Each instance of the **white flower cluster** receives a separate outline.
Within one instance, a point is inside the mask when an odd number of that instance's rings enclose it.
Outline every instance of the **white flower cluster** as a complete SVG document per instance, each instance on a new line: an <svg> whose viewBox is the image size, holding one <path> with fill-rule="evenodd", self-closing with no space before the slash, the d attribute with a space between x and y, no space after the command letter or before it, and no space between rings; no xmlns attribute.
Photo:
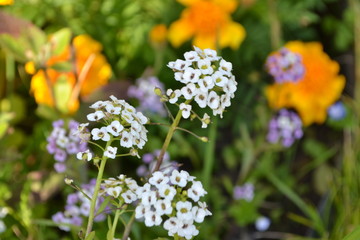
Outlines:
<svg viewBox="0 0 360 240"><path fill-rule="evenodd" d="M234 98L234 94L237 88L237 83L233 74L231 73L232 69L232 64L226 61L219 56L215 50L209 49L202 50L194 46L195 51L189 51L184 54L185 60L179 59L175 61L169 62L167 66L175 72L175 79L185 85L183 88L174 90L168 89L166 93L169 102L173 104L177 102L181 96L188 102L179 104L179 106L182 111L182 116L185 118L189 118L192 106L187 103L194 99L200 108L210 107L212 109L214 117L219 114L222 117L223 110L231 105L230 98Z"/></svg>
<svg viewBox="0 0 360 240"><path fill-rule="evenodd" d="M87 120L97 122L101 120L105 123L105 126L98 128L93 128L91 131L91 139L96 140L109 141L110 139L115 140L119 140L122 147L135 149L136 148L142 149L147 140L147 131L144 125L148 122L148 118L144 116L141 112L137 112L135 108L123 100L120 100L113 96L110 96L111 101L98 101L89 107L95 109L95 112L87 115ZM115 158L117 153L117 147L108 146L103 154L109 158ZM88 151L77 154L78 159L91 160L92 156ZM84 134L84 130L88 123L80 125L79 129L77 132L78 136ZM134 150L135 156L137 151Z"/></svg>
<svg viewBox="0 0 360 240"><path fill-rule="evenodd" d="M139 188L135 180L126 177L126 176L122 174L115 178L111 178L104 180L104 184L101 184L101 188L103 192L104 193L115 198L120 198L124 202L128 204L129 204L137 200L136 190Z"/></svg>
<svg viewBox="0 0 360 240"><path fill-rule="evenodd" d="M6 231L6 229L7 229L5 224L3 220L1 219L5 218L6 214L7 216L8 210L6 207L0 207L0 234Z"/></svg>
<svg viewBox="0 0 360 240"><path fill-rule="evenodd" d="M199 231L194 224L194 222L200 223L204 221L205 216L212 215L204 202L200 202L199 199L207 193L199 181L195 181L195 177L189 175L189 172L175 170L168 176L159 171L155 172L146 184L135 191L139 200L139 203L135 211L135 217L138 219L144 219L146 226L150 227L159 225L163 222L163 218L167 218L162 225L168 231L168 235L171 236L177 235L190 240L194 236L198 235Z"/></svg>

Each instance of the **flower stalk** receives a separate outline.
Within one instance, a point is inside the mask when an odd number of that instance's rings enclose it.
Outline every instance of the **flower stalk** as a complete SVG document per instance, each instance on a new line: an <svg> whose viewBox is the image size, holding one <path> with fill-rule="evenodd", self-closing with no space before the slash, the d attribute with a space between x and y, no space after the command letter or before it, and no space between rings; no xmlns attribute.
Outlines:
<svg viewBox="0 0 360 240"><path fill-rule="evenodd" d="M99 169L95 187L93 195L91 201L89 216L86 232L85 238L91 233L94 220L95 216L95 209L96 203L98 196L102 179L104 171L106 165L107 157L104 155L101 160L101 163ZM107 142L105 149L109 146L111 146L112 140L111 140Z"/></svg>

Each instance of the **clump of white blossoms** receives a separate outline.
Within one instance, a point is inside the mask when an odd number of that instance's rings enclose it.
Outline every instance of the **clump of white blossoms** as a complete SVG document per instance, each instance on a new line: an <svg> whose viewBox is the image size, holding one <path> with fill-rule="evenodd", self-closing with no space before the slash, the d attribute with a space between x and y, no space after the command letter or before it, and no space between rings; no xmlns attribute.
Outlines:
<svg viewBox="0 0 360 240"><path fill-rule="evenodd" d="M137 189L136 192L139 202L135 210L135 219L144 219L145 225L148 227L157 226L163 224L164 229L168 231L168 236L178 236L190 239L199 234L199 232L194 223L201 223L206 216L212 215L208 209L206 203L198 200L207 193L204 189L200 181L196 181L194 177L189 175L189 173L183 170L173 170L169 175L165 175L163 172L159 171L154 172L145 185Z"/></svg>
<svg viewBox="0 0 360 240"><path fill-rule="evenodd" d="M88 114L87 119L92 122L100 122L104 123L104 126L92 129L90 134L92 140L101 140L106 142L119 140L119 146L132 149L130 152L137 156L137 149L142 149L147 141L147 131L144 125L148 122L148 118L144 116L141 112L136 111L136 109L125 101L124 100L120 100L113 96L110 96L111 101L97 101L89 107L95 110L95 112ZM115 158L117 154L117 147L107 146L104 152L104 156L108 158ZM92 159L92 154L87 150L77 154L77 158L89 161ZM86 134L85 127L90 123L85 123L80 125L79 129L76 133L80 136Z"/></svg>
<svg viewBox="0 0 360 240"><path fill-rule="evenodd" d="M168 101L172 104L178 103L180 110L182 110L182 114L183 118L188 118L191 114L192 107L189 103L194 99L200 108L204 108L209 107L212 111L214 116L219 115L222 117L225 108L231 105L231 99L234 98L234 94L237 89L237 83L233 74L232 73L232 63L226 61L219 56L215 50L209 49L202 50L194 46L195 51L189 51L184 54L185 60L179 59L175 61L169 62L167 66L175 72L175 79L186 85L179 89L168 89L166 93ZM206 127L210 120L208 115L205 116L200 120L204 123L202 127ZM179 103L180 99L186 100Z"/></svg>
<svg viewBox="0 0 360 240"><path fill-rule="evenodd" d="M136 192L139 187L136 182L136 181L131 178L126 177L126 176L122 174L115 178L109 178L105 180L104 181L101 185L101 192L104 194L111 196L116 199L119 199L121 203L124 203L129 204L137 200L138 199L136 193Z"/></svg>

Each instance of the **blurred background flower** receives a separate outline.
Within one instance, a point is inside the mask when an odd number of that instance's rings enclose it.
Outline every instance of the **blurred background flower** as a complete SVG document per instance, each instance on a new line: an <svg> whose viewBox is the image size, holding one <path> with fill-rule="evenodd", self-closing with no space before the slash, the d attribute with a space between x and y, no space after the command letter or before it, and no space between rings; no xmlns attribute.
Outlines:
<svg viewBox="0 0 360 240"><path fill-rule="evenodd" d="M193 38L193 45L194 45L203 49L208 48L214 49L221 48L230 47L233 49L237 49L245 38L246 33L244 27L239 23L232 21L230 14L234 12L237 7L238 2L234 0L177 0L187 8L183 10L179 19L171 24L169 29L168 36L170 42L174 47L178 47L188 40Z"/></svg>
<svg viewBox="0 0 360 240"><path fill-rule="evenodd" d="M13 0L0 0L0 5L11 5L15 2Z"/></svg>
<svg viewBox="0 0 360 240"><path fill-rule="evenodd" d="M291 82L281 83L275 83L266 88L266 95L270 106L275 109L288 108L294 108L299 114L305 126L314 123L323 123L326 119L328 107L334 103L340 96L345 84L345 77L339 74L339 64L329 58L329 56L324 52L320 43L314 42L306 43L298 41L293 41L286 44L285 47L291 51L300 55L304 64L305 72L304 76L296 83Z"/></svg>
<svg viewBox="0 0 360 240"><path fill-rule="evenodd" d="M41 69L36 72L35 67L33 62L28 62L25 67L26 71L30 74L34 74L31 81L31 91L34 95L35 99L38 104L42 104L53 107L55 106L54 99L56 103L56 107L65 113L75 113L79 107L79 97L86 97L100 87L106 85L111 75L111 68L104 57L101 53L102 45L98 42L87 35L79 35L73 39L72 45L67 47L61 54L51 57ZM57 87L61 96L57 95Z"/></svg>

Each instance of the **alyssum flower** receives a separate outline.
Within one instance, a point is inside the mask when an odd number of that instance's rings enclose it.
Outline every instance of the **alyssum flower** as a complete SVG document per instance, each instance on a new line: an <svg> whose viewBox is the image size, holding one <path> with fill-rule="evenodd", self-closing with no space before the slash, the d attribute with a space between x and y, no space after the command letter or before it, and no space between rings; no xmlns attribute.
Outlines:
<svg viewBox="0 0 360 240"><path fill-rule="evenodd" d="M199 233L199 232L194 223L201 223L206 216L212 215L210 211L207 208L206 203L198 201L207 193L204 189L200 181L196 181L194 177L189 175L189 173L183 170L182 171L174 170L167 175L160 171L154 172L145 185L137 189L136 192L139 202L135 211L135 218L144 220L146 227L157 226L163 224L164 229L168 231L168 235L172 236L176 235L187 239L191 239Z"/></svg>
<svg viewBox="0 0 360 240"><path fill-rule="evenodd" d="M184 54L185 60L178 59L178 60L168 63L168 67L172 69L175 73L175 79L186 85L179 89L173 90L169 88L166 92L168 101L172 104L178 103L182 114L183 118L188 118L191 114L192 107L190 104L191 101L195 101L201 109L208 107L213 111L213 116L220 115L221 117L225 109L231 105L230 99L234 98L234 94L237 88L237 83L233 74L231 73L232 69L232 64L226 61L219 56L215 50L208 49L202 50L194 46L195 51L191 51ZM207 124L202 124L205 128L209 122L207 119ZM203 118L208 119L208 115ZM186 101L179 102L184 99Z"/></svg>

